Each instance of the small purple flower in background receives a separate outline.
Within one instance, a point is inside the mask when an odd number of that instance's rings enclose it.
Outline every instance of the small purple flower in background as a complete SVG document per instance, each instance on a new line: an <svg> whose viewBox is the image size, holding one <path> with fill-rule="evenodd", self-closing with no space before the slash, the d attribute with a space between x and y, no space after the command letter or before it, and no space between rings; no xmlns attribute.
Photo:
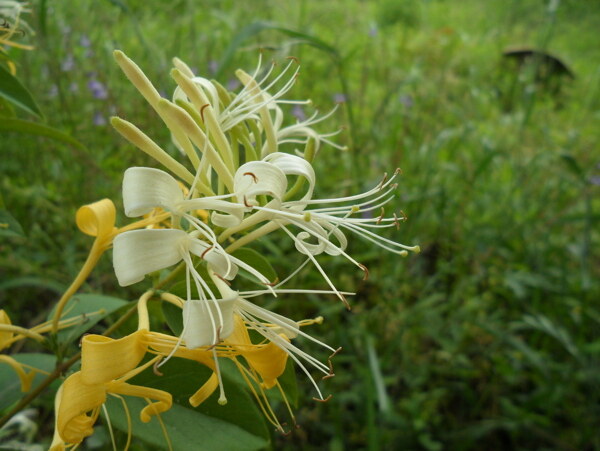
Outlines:
<svg viewBox="0 0 600 451"><path fill-rule="evenodd" d="M306 115L301 105L295 105L292 109L291 113L297 120L301 122L305 120L306 119Z"/></svg>
<svg viewBox="0 0 600 451"><path fill-rule="evenodd" d="M372 205L367 205L364 207L364 211L362 208L360 211L361 217L365 219L371 219L374 217L373 214L373 210L368 210L371 206Z"/></svg>
<svg viewBox="0 0 600 451"><path fill-rule="evenodd" d="M106 118L99 112L95 112L93 118L93 124L96 126L103 126L107 124Z"/></svg>
<svg viewBox="0 0 600 451"><path fill-rule="evenodd" d="M84 35L81 36L79 42L80 46L87 48L91 46L91 42L88 36L84 34Z"/></svg>
<svg viewBox="0 0 600 451"><path fill-rule="evenodd" d="M237 89L240 85L240 82L236 79L232 78L228 80L227 85L227 89L231 91L233 91Z"/></svg>
<svg viewBox="0 0 600 451"><path fill-rule="evenodd" d="M100 81L93 79L88 82L88 88L96 99L105 99L108 97L108 93L105 87Z"/></svg>
<svg viewBox="0 0 600 451"><path fill-rule="evenodd" d="M376 25L372 25L369 29L368 35L371 37L375 37L378 33L378 29Z"/></svg>
<svg viewBox="0 0 600 451"><path fill-rule="evenodd" d="M342 93L336 93L333 97L334 101L337 103L343 103L347 101L347 100L346 96Z"/></svg>
<svg viewBox="0 0 600 451"><path fill-rule="evenodd" d="M411 108L413 105L413 97L407 94L405 94L399 96L399 100L402 105L407 108Z"/></svg>
<svg viewBox="0 0 600 451"><path fill-rule="evenodd" d="M159 94L162 98L169 99L169 97L167 93L164 89L160 89L159 92Z"/></svg>
<svg viewBox="0 0 600 451"><path fill-rule="evenodd" d="M600 186L600 176L596 176L591 176L589 179L589 183L593 185Z"/></svg>
<svg viewBox="0 0 600 451"><path fill-rule="evenodd" d="M217 73L219 66L218 62L215 60L210 60L208 64L208 69L210 73L214 75L215 74ZM194 73L196 73L195 71Z"/></svg>
<svg viewBox="0 0 600 451"><path fill-rule="evenodd" d="M72 54L70 54L62 61L61 66L61 70L64 72L68 72L75 68L75 62L74 58Z"/></svg>
<svg viewBox="0 0 600 451"><path fill-rule="evenodd" d="M79 87L77 83L76 82L72 82L69 86L69 91L73 93L75 93L79 91Z"/></svg>

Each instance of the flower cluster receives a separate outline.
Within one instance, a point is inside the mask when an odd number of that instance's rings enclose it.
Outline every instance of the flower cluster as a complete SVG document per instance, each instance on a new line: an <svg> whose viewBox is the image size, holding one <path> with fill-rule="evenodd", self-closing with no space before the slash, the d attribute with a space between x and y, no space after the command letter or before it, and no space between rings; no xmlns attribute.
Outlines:
<svg viewBox="0 0 600 451"><path fill-rule="evenodd" d="M328 377L334 376L330 358L325 364L292 343L299 335L328 350L332 358L337 350L305 333L301 327L322 322L322 318L295 321L268 310L253 302L254 297L293 293L333 293L348 306L344 292L338 290L317 259L320 254L343 257L369 275L366 268L347 252L349 236L357 236L401 256L420 249L379 237L376 229L397 226L404 217L385 217L383 207L393 196L398 171L365 193L342 198L315 198L316 176L312 165L323 143L342 150L330 139L338 132L321 134L313 126L331 115L315 115L287 126L282 105L303 105L310 102L284 100L299 72L298 62L294 57L274 76L274 64L265 69L260 62L252 75L240 70L235 73L243 88L234 95L218 83L195 75L181 60L175 59L171 75L177 85L171 101L161 97L141 69L120 50L113 54L124 73L168 127L174 145L187 160L180 163L131 122L114 116L110 123L128 141L154 159L163 168L131 167L124 172L123 199L125 216L139 220L118 230L114 226L114 206L107 200L88 206L77 219L81 229L96 237L98 256L112 245L114 270L121 287L138 283L151 273L172 268L184 270L185 296L151 289L138 300L138 331L118 340L91 334L82 339L82 368L65 380L56 400L57 419L54 449L79 443L93 431L92 427L108 395L142 397L149 403L140 414L143 422L171 408L171 395L161 390L129 384L128 380L151 366L156 370L172 357L196 361L212 370L212 375L188 401L196 407L219 388L219 404L228 402L221 376L220 359L232 359L267 417L280 430L284 430L271 409L264 390L278 386L285 401L285 395L278 382L290 358L311 379L319 400L326 400L311 373L310 367ZM235 251L274 231L288 237L306 261L283 281L272 280L250 262L236 256ZM153 297L180 307L183 328L179 337L151 330L147 302ZM307 263L312 263L329 287L320 291L282 288ZM249 292L236 289L240 270L254 279L260 288Z"/></svg>

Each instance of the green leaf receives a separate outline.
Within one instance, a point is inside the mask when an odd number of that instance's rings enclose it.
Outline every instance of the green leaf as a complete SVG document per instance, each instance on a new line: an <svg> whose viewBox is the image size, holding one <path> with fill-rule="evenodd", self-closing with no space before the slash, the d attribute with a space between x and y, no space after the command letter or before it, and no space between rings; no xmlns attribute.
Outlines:
<svg viewBox="0 0 600 451"><path fill-rule="evenodd" d="M0 65L0 96L6 99L16 106L29 113L43 119L43 115L28 90L23 86L19 80L10 73L7 69Z"/></svg>
<svg viewBox="0 0 600 451"><path fill-rule="evenodd" d="M160 370L164 376L157 376L149 369L133 379L132 383L155 388L172 393L174 402L193 412L197 412L207 416L229 422L255 436L269 440L269 432L266 426L264 417L252 396L247 389L244 381L239 375L239 371L233 362L226 359L219 359L223 382L228 403L223 406L218 404L218 389L203 403L195 409L189 405L189 397L193 395L212 374L212 370L196 362L176 358L172 358Z"/></svg>
<svg viewBox="0 0 600 451"><path fill-rule="evenodd" d="M66 290L66 286L53 279L49 279L33 276L23 276L25 277L11 278L0 283L0 291L4 291L9 289L13 289L23 287L36 287L44 290L48 290L60 295Z"/></svg>
<svg viewBox="0 0 600 451"><path fill-rule="evenodd" d="M81 322L69 328L59 331L58 336L59 341L65 343L72 342L103 319L118 309L128 304L128 302L117 298L95 294L79 294L72 297L64 308L62 320L69 318L81 317ZM52 320L54 313L54 308L48 316L48 320ZM98 314L89 315L100 310Z"/></svg>
<svg viewBox="0 0 600 451"><path fill-rule="evenodd" d="M27 134L46 137L72 146L81 150L86 151L86 147L80 142L69 135L54 128L31 121L13 118L3 118L0 122L0 131L10 131Z"/></svg>
<svg viewBox="0 0 600 451"><path fill-rule="evenodd" d="M23 397L25 393L21 392L21 388L20 381L13 369L7 364L0 362L0 410L5 409L13 404ZM54 370L56 361L55 356L49 354L37 353L23 353L10 355L20 363L29 365L46 372L50 372ZM39 385L46 376L37 372L32 384L32 389Z"/></svg>
<svg viewBox="0 0 600 451"><path fill-rule="evenodd" d="M160 415L173 449L179 451L229 451L242 450L247 451L264 449L267 445L266 440L251 434L237 426L219 419L203 414L190 408L184 407L178 404L174 404L169 410ZM165 436L157 418L153 417L149 423L142 423L139 417L140 410L147 405L145 401L138 398L126 398L126 402L131 415L133 435L146 443L166 449L168 448ZM106 404L112 425L123 431L127 431L127 421L123 406L120 400L110 397Z"/></svg>
<svg viewBox="0 0 600 451"><path fill-rule="evenodd" d="M0 237L6 236L9 237L25 237L24 231L21 226L18 222L8 211L4 209L0 209Z"/></svg>
<svg viewBox="0 0 600 451"><path fill-rule="evenodd" d="M241 260L245 263L251 266L262 274L273 283L277 279L277 275L274 269L268 260L263 255L252 249L248 248L240 248L232 253L233 256ZM253 281L257 280L254 277L244 272L239 273Z"/></svg>
<svg viewBox="0 0 600 451"><path fill-rule="evenodd" d="M182 309L168 302L163 302L161 306L163 314L169 327L174 335L178 336L182 334L183 328L183 324Z"/></svg>

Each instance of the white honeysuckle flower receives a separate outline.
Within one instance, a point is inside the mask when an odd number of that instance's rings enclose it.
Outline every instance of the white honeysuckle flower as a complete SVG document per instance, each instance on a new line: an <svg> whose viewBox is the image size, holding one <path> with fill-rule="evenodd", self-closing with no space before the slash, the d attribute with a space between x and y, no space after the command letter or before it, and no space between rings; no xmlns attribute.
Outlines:
<svg viewBox="0 0 600 451"><path fill-rule="evenodd" d="M132 167L125 171L123 183L123 195L125 214L129 217L138 217L148 213L158 206L176 216L181 216L205 229L209 235L213 232L203 224L187 212L201 209L213 211L212 222L216 225L222 227L233 227L241 222L245 208L241 205L225 201L233 195L213 196L194 198L185 197L183 192L177 180L169 174L159 169L142 167Z"/></svg>
<svg viewBox="0 0 600 451"><path fill-rule="evenodd" d="M193 233L189 234L182 230L176 229L147 229L128 231L117 235L113 242L113 264L118 281L121 286L127 286L142 281L145 275L171 266L189 258L190 253L199 256L206 261L213 270L222 277L229 280L233 279L237 273L237 265L240 261L220 251L208 243L195 237ZM259 276L259 272L253 271L255 275ZM268 282L262 275L261 280Z"/></svg>

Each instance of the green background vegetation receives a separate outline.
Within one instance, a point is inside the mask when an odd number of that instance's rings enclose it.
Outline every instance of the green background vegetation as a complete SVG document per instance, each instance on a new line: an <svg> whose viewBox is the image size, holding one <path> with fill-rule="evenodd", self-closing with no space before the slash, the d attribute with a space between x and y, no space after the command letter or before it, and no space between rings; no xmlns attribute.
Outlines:
<svg viewBox="0 0 600 451"><path fill-rule="evenodd" d="M316 159L318 197L342 196L374 186L385 171L403 168L397 197L388 211L403 209L409 220L385 235L406 244L420 244L423 253L403 259L355 239L350 251L371 270L369 280L344 259L320 258L339 288L357 290L350 313L333 297L289 298L275 309L296 319L323 315L326 321L308 332L343 351L334 361L336 377L320 384L334 398L326 404L312 402L313 389L299 373L297 421L302 426L286 437L274 434L273 447L285 449L600 449L600 307L598 233L600 82L600 5L591 1L490 0L424 1L167 1L32 2L32 14L25 17L37 34L25 38L37 47L33 52L11 51L21 81L30 89L50 125L81 141L83 148L16 133L2 133L0 145L0 189L6 207L22 226L27 238L0 237L0 302L18 325L39 323L78 271L92 241L77 230L73 218L77 207L108 196L119 206L122 173L128 166L153 164L109 128L108 117L116 114L134 122L163 146L170 142L167 130L111 60L113 48L122 49L141 66L160 91L170 95L175 85L169 76L170 58L177 55L201 74L229 83L236 67L253 69L259 49L278 62L290 54L301 59L301 74L289 98L312 98L315 108L326 113L343 95L346 101L321 131L346 127L336 141L349 146L347 153L324 146ZM501 52L510 46L543 49L561 58L576 76L546 83L538 79L540 61L519 67L508 64ZM144 288L122 289L117 284L107 255L83 290L134 300ZM274 236L265 244L281 277L302 261L291 254L287 237ZM315 271L304 271L292 285L317 288L325 285ZM106 99L95 99L87 85L96 79L108 90ZM41 423L51 418L48 399L39 401ZM48 438L52 427L41 427L39 441Z"/></svg>

